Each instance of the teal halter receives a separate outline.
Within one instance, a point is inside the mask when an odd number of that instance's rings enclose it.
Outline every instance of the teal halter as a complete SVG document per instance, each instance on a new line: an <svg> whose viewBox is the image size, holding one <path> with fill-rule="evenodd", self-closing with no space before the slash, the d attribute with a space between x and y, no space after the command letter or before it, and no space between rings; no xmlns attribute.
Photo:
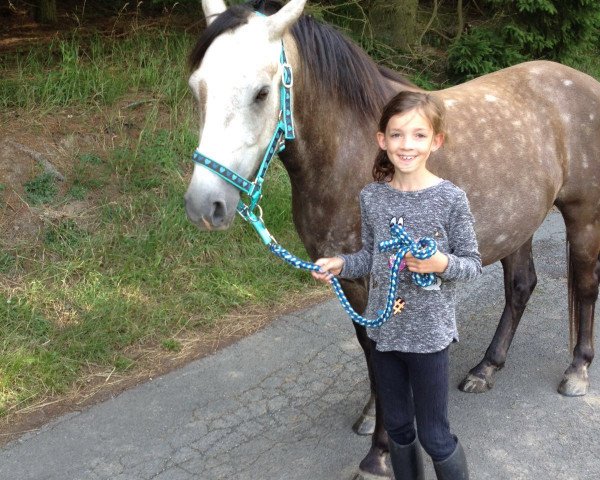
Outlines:
<svg viewBox="0 0 600 480"><path fill-rule="evenodd" d="M262 196L262 187L267 170L276 153L283 151L285 147L285 140L293 140L295 136L292 114L292 95L293 77L291 65L287 62L282 41L280 60L282 68L282 79L280 89L280 110L277 126L253 182L237 174L227 167L204 155L196 149L193 155L193 162L208 169L247 195L250 200L249 204L239 201L236 211L254 227L264 244L277 256L293 267L310 271L321 271L320 267L316 264L299 259L279 245L267 229L262 218L262 210L258 204ZM332 278L332 287L342 306L355 323L368 327L379 327L391 317L393 304L397 289L400 261L409 250L418 258L428 258L436 252L437 246L433 239L423 239L419 242L413 242L401 226L392 226L391 231L392 239L381 243L379 251L398 251L391 272L391 281L385 310L376 319L368 320L353 310L345 295L337 278ZM420 286L432 285L435 281L435 274L413 274L413 281ZM258 208L258 215L254 212Z"/></svg>
<svg viewBox="0 0 600 480"><path fill-rule="evenodd" d="M262 186L269 166L275 154L285 150L285 140L295 140L295 132L292 114L292 92L293 80L292 67L287 61L282 41L280 60L282 68L282 79L280 89L280 111L277 125L257 173L253 182L235 173L227 167L204 155L196 148L192 158L195 163L208 169L246 194L250 200L248 205L240 200L237 207L237 212L255 228L263 242L268 245L274 240L262 221L262 212L258 204L262 196ZM257 206L259 211L258 215L254 212Z"/></svg>

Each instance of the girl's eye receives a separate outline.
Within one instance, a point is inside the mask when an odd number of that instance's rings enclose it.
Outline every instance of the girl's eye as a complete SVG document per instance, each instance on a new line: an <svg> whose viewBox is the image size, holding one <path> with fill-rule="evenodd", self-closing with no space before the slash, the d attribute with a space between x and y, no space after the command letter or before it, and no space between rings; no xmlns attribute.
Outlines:
<svg viewBox="0 0 600 480"><path fill-rule="evenodd" d="M262 87L257 93L255 97L255 102L259 103L265 100L267 97L269 93L269 88L267 87Z"/></svg>

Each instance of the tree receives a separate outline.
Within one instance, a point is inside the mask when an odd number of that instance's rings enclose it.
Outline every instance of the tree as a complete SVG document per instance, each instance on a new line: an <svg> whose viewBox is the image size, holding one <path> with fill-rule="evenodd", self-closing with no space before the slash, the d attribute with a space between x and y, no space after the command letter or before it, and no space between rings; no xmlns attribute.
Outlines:
<svg viewBox="0 0 600 480"><path fill-rule="evenodd" d="M408 51L416 44L419 37L419 32L417 32L417 16L418 0L370 0L368 8L368 14L371 24L376 27L375 33L377 37L391 46L404 51Z"/></svg>
<svg viewBox="0 0 600 480"><path fill-rule="evenodd" d="M56 23L57 19L57 15L56 0L36 0L34 13L36 21L43 23Z"/></svg>

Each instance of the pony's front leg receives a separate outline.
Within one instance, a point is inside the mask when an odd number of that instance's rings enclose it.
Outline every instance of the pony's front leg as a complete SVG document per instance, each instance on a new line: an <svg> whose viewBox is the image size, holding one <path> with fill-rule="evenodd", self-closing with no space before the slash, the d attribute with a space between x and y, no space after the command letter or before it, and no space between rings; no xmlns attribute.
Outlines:
<svg viewBox="0 0 600 480"><path fill-rule="evenodd" d="M468 373L459 386L460 390L470 393L482 393L492 388L494 384L494 374L504 366L509 348L528 301L537 283L537 278L534 266L532 251L532 238L531 238L513 253L501 260L504 273L505 299L505 307L494 336L481 362Z"/></svg>
<svg viewBox="0 0 600 480"><path fill-rule="evenodd" d="M375 379L371 359L371 342L367 335L365 327L353 323L358 341L365 355L370 385L370 396L360 416L354 424L353 429L358 435L372 435L371 446L367 454L359 464L359 473L356 478L391 478L391 472L385 461L388 450L388 439L383 424L382 412L377 397ZM342 287L353 309L358 312L363 312L366 306L367 289L365 280L357 281L342 281Z"/></svg>

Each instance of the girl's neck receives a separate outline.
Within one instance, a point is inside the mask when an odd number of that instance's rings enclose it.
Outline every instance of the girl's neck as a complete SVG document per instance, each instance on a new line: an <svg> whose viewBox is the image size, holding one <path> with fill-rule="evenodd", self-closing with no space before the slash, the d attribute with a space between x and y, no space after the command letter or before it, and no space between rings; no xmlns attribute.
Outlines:
<svg viewBox="0 0 600 480"><path fill-rule="evenodd" d="M396 173L390 182L390 186L395 189L401 191L416 191L425 189L436 185L442 181L441 178L428 171L421 172L417 175L400 175Z"/></svg>

